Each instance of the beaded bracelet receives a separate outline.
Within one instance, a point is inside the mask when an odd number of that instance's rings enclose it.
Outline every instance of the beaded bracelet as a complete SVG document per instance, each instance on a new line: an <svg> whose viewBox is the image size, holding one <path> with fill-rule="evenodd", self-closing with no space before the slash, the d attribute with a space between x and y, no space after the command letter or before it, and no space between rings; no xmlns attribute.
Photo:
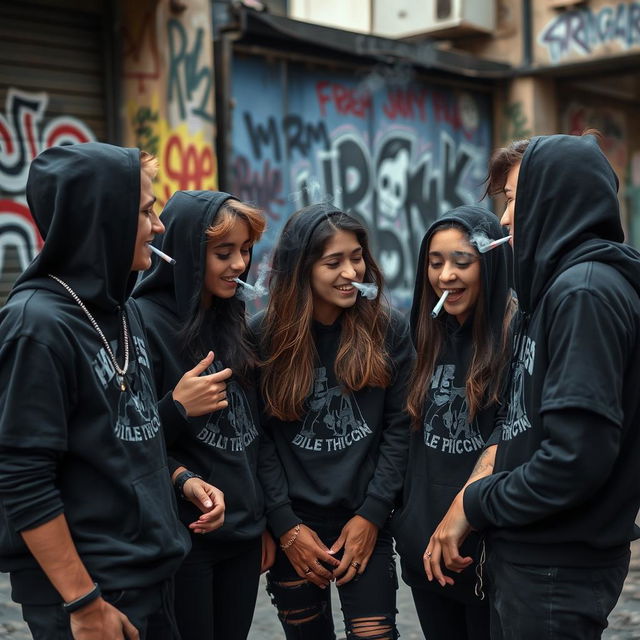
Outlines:
<svg viewBox="0 0 640 640"><path fill-rule="evenodd" d="M285 543L280 545L281 549L285 550L292 546L296 540L300 532L300 524L297 524L295 527L293 536L286 542Z"/></svg>

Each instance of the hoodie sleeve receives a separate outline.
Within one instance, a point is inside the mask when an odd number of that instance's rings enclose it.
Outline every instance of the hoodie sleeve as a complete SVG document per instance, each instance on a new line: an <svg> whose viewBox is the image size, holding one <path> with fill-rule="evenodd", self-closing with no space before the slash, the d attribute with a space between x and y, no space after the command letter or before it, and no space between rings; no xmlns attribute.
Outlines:
<svg viewBox="0 0 640 640"><path fill-rule="evenodd" d="M382 527L395 505L402 489L408 456L409 432L410 420L406 410L406 398L409 372L411 371L414 357L414 349L410 338L409 325L399 314L393 314L391 328L392 336L390 351L393 372L391 385L386 389L385 396L382 438L380 442L376 467L368 486L365 499L356 513L377 525Z"/></svg>
<svg viewBox="0 0 640 640"><path fill-rule="evenodd" d="M265 502L265 512L269 527L274 535L278 538L301 521L292 509L287 480L271 434L271 421L264 411L264 406L260 392L257 397L262 426L258 466L258 477L263 490ZM264 312L260 311L249 319L248 326L249 337L257 351L259 352L261 325L264 317ZM258 379L255 386L259 389Z"/></svg>
<svg viewBox="0 0 640 640"><path fill-rule="evenodd" d="M60 457L67 448L67 422L72 406L65 368L56 355L46 346L28 337L20 337L3 345L0 350L0 496L10 520L17 531L38 526L62 513L64 508L56 482L57 465Z"/></svg>
<svg viewBox="0 0 640 640"><path fill-rule="evenodd" d="M619 453L623 379L631 338L624 321L624 313L611 307L608 301L585 288L562 297L547 326L548 343L547 347L548 361L542 388L541 406L543 439L530 460L509 472L501 472L470 485L465 492L464 505L469 521L476 529L488 526L522 526L582 503L605 482Z"/></svg>
<svg viewBox="0 0 640 640"><path fill-rule="evenodd" d="M616 425L593 413L577 410L548 412L543 419L544 428L549 435L541 444L530 460L510 472L500 472L480 480L468 486L464 494L464 509L468 520L475 529L483 529L489 526L500 527L524 526L587 501L607 479L619 452L621 432Z"/></svg>
<svg viewBox="0 0 640 640"><path fill-rule="evenodd" d="M301 521L292 508L288 490L288 486L284 471L274 443L268 429L262 429L260 437L260 444L258 464L258 478L263 490L265 502L265 512L269 526L274 535L278 538Z"/></svg>

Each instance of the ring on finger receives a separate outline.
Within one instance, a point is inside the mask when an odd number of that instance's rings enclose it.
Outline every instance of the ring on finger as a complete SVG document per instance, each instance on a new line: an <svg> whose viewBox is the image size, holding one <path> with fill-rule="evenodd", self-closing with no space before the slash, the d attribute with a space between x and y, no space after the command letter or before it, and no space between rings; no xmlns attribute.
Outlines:
<svg viewBox="0 0 640 640"><path fill-rule="evenodd" d="M357 570L355 571L358 571L361 565L359 562L355 561L353 561L352 563L351 561L351 566Z"/></svg>
<svg viewBox="0 0 640 640"><path fill-rule="evenodd" d="M307 575L312 572L312 569L310 567L306 567L304 570L304 574Z"/></svg>
<svg viewBox="0 0 640 640"><path fill-rule="evenodd" d="M432 552L430 551L426 551L424 555L425 558L430 559L432 555Z"/></svg>

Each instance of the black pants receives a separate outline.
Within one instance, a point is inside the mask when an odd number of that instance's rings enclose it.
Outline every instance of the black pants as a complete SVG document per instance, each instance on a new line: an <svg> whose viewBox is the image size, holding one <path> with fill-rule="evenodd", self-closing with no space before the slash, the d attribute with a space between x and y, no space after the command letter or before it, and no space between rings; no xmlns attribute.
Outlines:
<svg viewBox="0 0 640 640"><path fill-rule="evenodd" d="M172 591L170 582L144 589L133 589L103 593L103 598L127 616L132 624L139 630L141 640L177 640L178 636L171 605ZM23 617L31 632L33 640L73 640L70 628L70 618L60 604L42 605L22 604Z"/></svg>
<svg viewBox="0 0 640 640"><path fill-rule="evenodd" d="M262 550L261 538L240 542L227 542L213 543L200 535L192 535L193 547L175 577L175 612L182 640L245 640L251 626L257 596Z"/></svg>
<svg viewBox="0 0 640 640"><path fill-rule="evenodd" d="M388 531L384 529L379 532L374 550L364 573L337 589L338 591L348 640L357 640L365 637L369 640L392 640L398 637L395 624L397 580L392 539ZM278 547L275 563L268 575L268 591L277 609L287 640L336 640L331 610L330 587L322 589L299 577L283 552ZM342 525L305 523L315 531L328 548L339 538ZM374 631L376 626L380 626L381 632Z"/></svg>
<svg viewBox="0 0 640 640"><path fill-rule="evenodd" d="M561 638L565 640L598 640L607 625L607 618L619 598L629 566L629 554L609 566L593 568L557 567L538 566L509 563L489 552L487 562L492 594L491 639L496 640L548 640Z"/></svg>
<svg viewBox="0 0 640 640"><path fill-rule="evenodd" d="M490 612L488 604L480 601L476 604L466 604L445 596L446 586L443 590L443 595L439 595L428 589L412 588L412 593L418 616L424 636L430 640L490 640Z"/></svg>

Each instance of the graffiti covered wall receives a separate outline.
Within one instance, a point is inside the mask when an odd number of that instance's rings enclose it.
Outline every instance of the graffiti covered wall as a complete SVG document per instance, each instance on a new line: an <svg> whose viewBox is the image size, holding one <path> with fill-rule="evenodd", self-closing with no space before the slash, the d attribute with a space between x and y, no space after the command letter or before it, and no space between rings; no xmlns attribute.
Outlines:
<svg viewBox="0 0 640 640"><path fill-rule="evenodd" d="M236 58L233 68L233 193L266 209L269 229L254 252L254 266L266 259L288 215L308 203L328 201L362 219L371 230L375 253L384 272L392 301L403 309L410 305L419 243L427 226L440 214L456 206L477 201L481 196L491 145L490 98L484 94L412 81L400 83L393 81L393 73L375 73L359 80L352 75L315 71L295 65L252 58Z"/></svg>
<svg viewBox="0 0 640 640"><path fill-rule="evenodd" d="M557 64L594 57L603 57L640 50L640 1L628 1L616 2L593 0L586 6L560 12L548 19L538 34L538 44L543 55L551 64Z"/></svg>
<svg viewBox="0 0 640 640"><path fill-rule="evenodd" d="M217 185L217 167L214 149L215 124L214 109L213 65L210 4L207 0L193 0L188 3L145 0L139 2L121 2L123 31L124 101L123 120L124 144L141 148L154 154L159 158L160 169L155 186L155 193L161 207L174 191L186 189L215 189Z"/></svg>
<svg viewBox="0 0 640 640"><path fill-rule="evenodd" d="M29 167L33 159L43 150L57 145L93 141L95 137L91 130L81 121L71 116L49 117L47 111L50 96L45 92L32 93L10 86L6 95L4 111L0 113L0 277L3 286L0 292L0 299L4 299L15 276L26 268L43 244L27 205L25 193ZM5 264L10 248L17 257L17 264L10 269Z"/></svg>

